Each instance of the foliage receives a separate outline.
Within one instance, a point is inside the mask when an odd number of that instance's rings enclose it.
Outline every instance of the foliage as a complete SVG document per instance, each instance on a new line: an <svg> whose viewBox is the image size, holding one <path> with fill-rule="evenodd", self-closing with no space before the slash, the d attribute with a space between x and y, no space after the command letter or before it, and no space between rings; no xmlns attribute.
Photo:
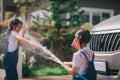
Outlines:
<svg viewBox="0 0 120 80"><path fill-rule="evenodd" d="M65 47L62 47L63 59L62 57L63 61L71 61L72 59L72 57L73 53L77 50L72 47L71 46L70 44L72 43L72 39L71 41L66 41L62 44L67 44L63 46ZM65 56L65 57L64 58L64 56Z"/></svg>
<svg viewBox="0 0 120 80"><path fill-rule="evenodd" d="M8 27L7 22L5 26L2 22L0 25L0 33L4 32L7 28Z"/></svg>
<svg viewBox="0 0 120 80"><path fill-rule="evenodd" d="M57 67L53 68L45 66L38 67L26 68L28 66L24 64L23 67L23 71L24 69L23 73L23 77L30 77L43 76L56 75L68 75L69 74L65 69L61 67Z"/></svg>
<svg viewBox="0 0 120 80"><path fill-rule="evenodd" d="M22 71L23 69L22 74L23 77L27 77L31 75L30 74L29 65L27 64L22 64Z"/></svg>
<svg viewBox="0 0 120 80"><path fill-rule="evenodd" d="M2 32L2 28L0 26L0 34Z"/></svg>
<svg viewBox="0 0 120 80"><path fill-rule="evenodd" d="M81 4L77 4L77 0L50 0L51 2L51 6L47 7L48 8L39 7L39 10L42 11L42 15L45 17L40 17L39 15L35 16L31 15L32 16L34 20L33 23L35 24L34 31L35 29L37 33L38 33L43 37L45 38L43 39L48 39L49 41L48 45L47 43L46 45L50 47L48 48L59 58L63 60L67 59L71 60L72 54L75 50L71 48L71 43L74 37L75 32L79 29L82 24L85 23L85 19L82 18L84 18L83 15L84 11L81 11L80 8L82 6L78 6ZM37 3L33 4L37 7L38 7ZM67 57L64 57L64 55L69 57L65 58ZM65 53L63 54L60 53Z"/></svg>
<svg viewBox="0 0 120 80"><path fill-rule="evenodd" d="M51 2L51 6L45 9L42 8L40 9L41 11L44 10L43 13L43 14L45 17L44 19L39 16L33 16L34 19L37 19L32 22L36 25L36 27L37 29L41 36L42 34L43 36L53 40L57 40L63 38L61 39L66 39L66 37L67 35L67 38L71 38L71 36L73 36L78 27L85 22L84 19L82 19L83 16L82 15L84 11L80 11L79 8L80 10L80 6L78 6L76 1L74 0L50 0ZM69 17L68 18L64 17L63 16L63 15L67 15L68 13ZM41 22L39 21L43 21L44 23L45 24L41 24ZM48 13L51 13L51 15L48 15ZM65 3L67 4L64 4ZM38 8L38 5L37 6ZM66 5L68 6L65 6ZM45 12L46 11L48 12ZM54 23L51 23L52 22Z"/></svg>
<svg viewBox="0 0 120 80"><path fill-rule="evenodd" d="M81 24L81 28L85 29L90 31L93 27L90 23L87 22L85 23L82 25Z"/></svg>
<svg viewBox="0 0 120 80"><path fill-rule="evenodd" d="M67 75L68 73L65 69L60 67L52 68L45 66L41 66L43 67L31 68L30 71L30 75L33 76L40 76L53 75Z"/></svg>
<svg viewBox="0 0 120 80"><path fill-rule="evenodd" d="M25 3L27 0L14 0L14 3L19 4Z"/></svg>
<svg viewBox="0 0 120 80"><path fill-rule="evenodd" d="M65 28L76 27L80 25L81 25L82 21L81 20L82 15L84 11L79 11L78 13L78 9L81 7L79 6L78 6L76 1L74 0L66 0L70 2L67 4L66 3L67 6L65 6L65 5L65 4L62 4L66 1L61 0L63 1L59 0L60 1L56 0L50 0L52 1L52 5L50 9L50 12L51 10L53 14L52 17L55 22L54 27L59 29L60 28ZM66 13L70 13L70 16L68 18L64 17L61 17L62 14L68 14ZM68 21L71 23L69 25L65 25L61 24L63 21L67 22ZM63 5L66 7L63 7L62 5Z"/></svg>
<svg viewBox="0 0 120 80"><path fill-rule="evenodd" d="M35 16L31 15L32 16L34 20L33 22L35 25L34 29L33 30L38 33L39 33L39 35L43 37L47 42L45 44L56 56L63 60L67 60L67 59L71 60L72 53L76 50L72 49L70 45L73 38L74 34L79 27L85 22L82 15L85 12L79 10L80 8L80 3L78 6L77 4L77 0L50 0L51 2L51 6L47 7L48 8L39 7L39 5L33 4L40 8L39 10L41 10L44 16L45 17L40 17L39 15ZM23 75L25 76L29 76L30 71L31 71L29 66L30 64L27 58L26 59L26 63L23 63ZM19 1L15 3L22 7L20 9L24 11L21 11L21 14L25 14L27 12L26 5L27 7L25 0L23 0L23 3L18 0L16 1ZM55 74L55 73L50 71L50 73L48 72L47 74ZM40 59L37 59L35 63L39 62ZM66 17L64 17L68 14L70 16ZM35 65L31 68L32 70L34 66L35 67ZM49 62L45 63L48 64L49 64ZM43 60L40 61L44 62ZM60 54L63 53L65 54ZM44 68L43 70L45 71ZM40 70L39 72L41 72ZM64 57L65 56L67 57ZM47 73L47 70L46 71Z"/></svg>

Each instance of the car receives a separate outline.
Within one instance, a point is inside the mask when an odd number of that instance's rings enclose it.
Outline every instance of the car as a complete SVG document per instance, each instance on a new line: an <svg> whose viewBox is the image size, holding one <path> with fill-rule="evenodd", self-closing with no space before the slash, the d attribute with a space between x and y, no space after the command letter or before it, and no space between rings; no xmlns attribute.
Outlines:
<svg viewBox="0 0 120 80"><path fill-rule="evenodd" d="M98 79L96 80L120 80L120 15L115 15L117 16L114 16L94 26L90 33L91 33L91 39L89 45L90 49L93 50L93 51L95 55L95 62L94 60L95 67L98 73L97 77Z"/></svg>

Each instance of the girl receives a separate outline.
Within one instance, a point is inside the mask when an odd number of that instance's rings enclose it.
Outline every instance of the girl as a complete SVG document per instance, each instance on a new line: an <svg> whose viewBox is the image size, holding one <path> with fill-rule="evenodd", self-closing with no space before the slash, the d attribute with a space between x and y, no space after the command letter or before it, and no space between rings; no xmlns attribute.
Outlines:
<svg viewBox="0 0 120 80"><path fill-rule="evenodd" d="M72 74L73 74L73 80L96 80L96 71L93 70L95 70L94 67L93 62L94 58L94 54L93 53L87 46L87 44L90 40L90 34L88 30L85 30L81 29L83 30L78 30L75 35L75 37L72 44L72 47L76 48L78 51L73 54L73 61L71 62L64 62L64 65L62 65L66 70ZM88 65L89 63L87 62L92 61L92 68L94 73L95 71L95 77L92 77L93 74L90 74L86 76L85 75L87 71Z"/></svg>
<svg viewBox="0 0 120 80"><path fill-rule="evenodd" d="M18 80L18 75L16 65L17 67L18 57L18 53L19 49L18 51L19 45L23 46L24 43L27 43L34 47L35 46L34 43L18 35L18 33L21 29L23 24L19 19L15 19L11 21L10 24L10 28L8 32L8 42L6 43L8 43L4 58L4 66L6 74L6 77L3 79L8 80ZM24 29L22 36L24 36L27 31L27 29Z"/></svg>

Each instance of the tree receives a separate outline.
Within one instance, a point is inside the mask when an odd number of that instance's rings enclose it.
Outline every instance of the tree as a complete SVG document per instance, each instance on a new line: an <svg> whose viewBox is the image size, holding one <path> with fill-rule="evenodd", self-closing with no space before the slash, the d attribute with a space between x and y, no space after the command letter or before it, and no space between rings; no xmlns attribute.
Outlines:
<svg viewBox="0 0 120 80"><path fill-rule="evenodd" d="M36 18L35 16L33 17L37 20L32 22L35 24L36 24L37 28L37 32L41 33L39 34L46 38L50 40L50 46L51 52L52 50L54 54L55 52L57 56L59 55L60 57L60 54L62 50L61 50L64 45L65 41L69 41L72 40L73 37L75 32L79 27L80 29L80 25L81 25L86 21L83 19L83 15L84 11L79 10L80 8L81 7L77 4L77 0L50 0L51 6L50 6L47 8L40 8L40 10L44 10L51 13L51 16L48 16L45 12L44 14L45 18L44 19L38 16ZM41 19L42 20L44 21L44 24L40 24ZM38 8L39 5L35 3L35 4ZM49 23L49 25L47 24L45 23ZM68 17L65 16L68 15ZM51 23L52 21L53 23L53 24Z"/></svg>

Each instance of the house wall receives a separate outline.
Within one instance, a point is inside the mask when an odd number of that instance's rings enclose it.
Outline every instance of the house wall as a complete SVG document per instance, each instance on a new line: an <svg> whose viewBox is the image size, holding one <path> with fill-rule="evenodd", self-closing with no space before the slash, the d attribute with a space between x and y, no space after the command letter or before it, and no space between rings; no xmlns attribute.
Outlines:
<svg viewBox="0 0 120 80"><path fill-rule="evenodd" d="M119 6L120 0L76 0L78 1L78 5L81 4L84 6L82 7L87 7L96 8L109 9L113 9L114 11L114 15L120 14L120 4ZM19 14L18 9L14 3L13 4L13 0L3 0L3 6L4 4L3 9L3 21L5 18L5 11L12 11L18 14Z"/></svg>
<svg viewBox="0 0 120 80"><path fill-rule="evenodd" d="M114 15L120 14L120 3L119 5L120 1L118 0L78 0L79 5L81 3L83 6L84 7L99 8L106 9L113 9L114 11Z"/></svg>

